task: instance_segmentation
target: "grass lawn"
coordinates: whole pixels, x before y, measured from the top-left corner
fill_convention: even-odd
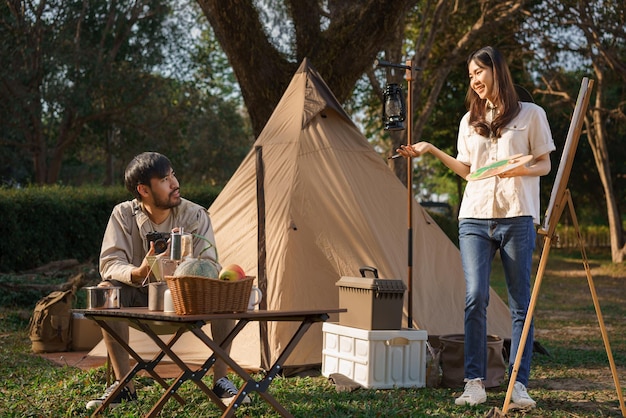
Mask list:
[[[552,417],[622,417],[615,387],[582,262],[580,252],[552,249],[535,310],[536,338],[551,355],[535,354],[528,393],[537,401],[537,408],[529,412],[510,412],[507,416]],[[70,367],[59,367],[31,353],[27,333],[28,321],[35,299],[5,291],[0,297],[0,377],[3,383],[0,389],[0,417],[83,417],[89,414],[84,407],[86,401],[101,394],[105,380],[105,367],[84,371]],[[487,403],[474,407],[456,407],[453,401],[462,389],[431,389],[357,390],[353,392],[338,393],[326,377],[278,378],[270,387],[271,392],[295,417],[422,417],[431,416],[480,417],[503,405],[507,382],[495,390],[489,390]],[[608,251],[588,253],[593,277],[621,384],[626,386],[626,264],[612,265]],[[184,407],[170,399],[161,416],[192,417],[220,417],[220,411],[206,400],[193,383],[187,382],[179,392],[188,402]],[[138,378],[139,402],[122,406],[106,413],[106,417],[133,417],[145,414],[161,394],[160,386],[148,378]],[[271,417],[278,415],[259,397],[253,394],[250,406],[240,407],[236,416]],[[506,302],[506,293],[499,264],[495,262],[492,286]],[[14,278],[0,275],[0,284],[13,282]]]

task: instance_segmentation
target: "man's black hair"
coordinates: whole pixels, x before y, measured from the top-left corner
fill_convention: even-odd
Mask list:
[[[137,186],[141,184],[150,186],[150,180],[154,178],[163,178],[167,176],[172,168],[170,160],[165,156],[156,152],[145,152],[134,157],[127,166],[125,172],[125,186],[133,195],[136,199],[141,200],[141,197],[137,190]]]

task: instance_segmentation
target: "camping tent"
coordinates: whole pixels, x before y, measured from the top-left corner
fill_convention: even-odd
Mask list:
[[[376,266],[381,277],[407,279],[407,190],[344,111],[320,76],[305,59],[248,155],[210,208],[222,263],[239,263],[249,274],[257,276],[260,287],[266,289],[265,301],[267,309],[287,309],[337,307],[339,290],[334,284],[343,276],[359,276],[359,267]],[[463,332],[464,281],[458,248],[452,243],[422,207],[415,202],[413,206],[413,326],[435,335]],[[271,324],[246,341],[255,343],[245,348],[234,343],[233,351],[250,359],[258,354],[274,359],[278,347],[287,343],[293,324]],[[293,365],[321,363],[322,332],[320,327],[310,330],[287,363]],[[510,337],[510,314],[502,301],[492,290],[488,324],[489,332],[506,338]]]
[[[286,310],[337,307],[339,298],[336,283],[343,276],[358,276],[362,266],[375,266],[381,278],[407,279],[407,190],[350,119],[320,76],[305,58],[252,149],[209,209],[214,226],[220,261],[223,265],[234,263],[241,265],[248,275],[255,276],[258,284],[265,292],[261,308]],[[422,207],[415,201],[412,214],[413,248],[412,284],[413,328],[425,329],[432,335],[463,333],[464,299],[465,286],[459,251]],[[288,343],[296,325],[287,323],[250,323],[234,341],[231,354],[241,365],[251,369],[266,368],[278,354],[278,348]],[[307,333],[285,364],[291,367],[321,364],[322,324],[315,324]],[[487,332],[510,339],[510,315],[504,302],[491,290]],[[184,337],[175,347],[186,347],[183,357],[191,361],[196,351],[206,349]],[[403,327],[407,325],[407,296],[405,292]],[[136,348],[142,338],[131,336],[131,346]]]

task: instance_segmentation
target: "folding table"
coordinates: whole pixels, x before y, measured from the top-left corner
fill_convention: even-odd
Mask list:
[[[185,381],[192,380],[223,412],[223,417],[232,417],[246,395],[255,391],[278,412],[285,417],[293,416],[266,390],[274,379],[281,371],[286,360],[295,348],[304,334],[313,323],[326,321],[330,314],[345,312],[345,309],[323,309],[288,311],[257,310],[240,313],[232,313],[185,315],[155,311],[150,311],[146,308],[123,308],[119,309],[83,309],[75,311],[96,322],[114,338],[129,354],[137,363],[92,416],[99,415],[122,389],[141,370],[146,370],[166,391],[145,417],[157,416],[171,395],[183,406],[186,402],[176,391]],[[224,348],[230,344],[246,324],[254,321],[269,321],[298,322],[299,326],[272,366],[264,374],[263,378],[257,381],[231,358]],[[225,405],[202,380],[217,359],[221,358],[244,382],[236,397],[229,406]],[[123,321],[144,332],[161,350],[150,360],[144,360],[109,326],[108,321]],[[172,349],[177,340],[187,331],[191,332],[213,352],[198,369],[192,370]],[[216,342],[203,331],[202,327],[206,324],[219,319],[236,319],[236,325],[223,342]],[[182,370],[179,376],[171,383],[166,382],[154,369],[166,356]],[[166,343],[158,335],[173,334]]]

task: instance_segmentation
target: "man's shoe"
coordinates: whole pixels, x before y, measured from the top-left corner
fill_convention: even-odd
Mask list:
[[[483,403],[487,400],[486,392],[481,378],[477,378],[467,381],[465,386],[464,393],[459,397],[455,399],[455,405],[469,405],[471,406]]]
[[[225,377],[221,377],[215,384],[212,390],[221,400],[228,407],[236,397],[239,391],[233,383]],[[250,404],[250,399],[246,394],[240,404]]]
[[[109,405],[110,408],[114,408],[118,406],[123,402],[132,402],[137,400],[136,392],[131,392],[128,387],[124,387],[120,393],[113,399]],[[119,385],[119,381],[116,381],[106,389],[102,396],[96,399],[89,400],[86,405],[86,409],[94,409],[99,407],[104,401]]]
[[[536,407],[536,402],[528,395],[526,387],[520,382],[516,381],[514,385],[513,390],[511,397],[511,402],[520,407],[525,408],[531,408],[531,409]]]

